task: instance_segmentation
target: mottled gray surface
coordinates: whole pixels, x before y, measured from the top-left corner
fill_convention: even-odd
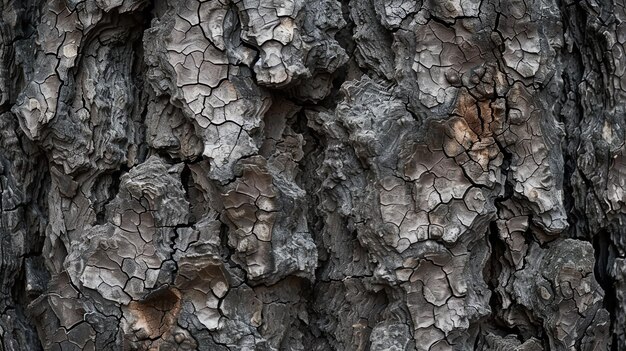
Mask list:
[[[374,350],[519,350],[626,350],[626,2],[622,0],[226,0],[2,0],[0,12],[0,351],[37,350]]]

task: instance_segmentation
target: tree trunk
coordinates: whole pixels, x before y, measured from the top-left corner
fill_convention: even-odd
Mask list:
[[[344,0],[2,0],[0,36],[0,350],[626,350],[626,4],[621,0]]]

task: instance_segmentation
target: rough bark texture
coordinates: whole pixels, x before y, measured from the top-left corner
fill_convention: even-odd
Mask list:
[[[2,0],[0,12],[0,350],[525,350],[626,350],[626,3],[618,0]]]

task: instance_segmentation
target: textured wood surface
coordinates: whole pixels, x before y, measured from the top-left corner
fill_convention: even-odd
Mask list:
[[[37,350],[374,350],[519,350],[626,350],[626,3],[622,0],[38,0],[2,0],[0,8],[0,351]]]

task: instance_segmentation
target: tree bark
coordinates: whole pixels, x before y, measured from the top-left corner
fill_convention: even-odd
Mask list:
[[[626,2],[616,0],[172,0],[2,0],[0,14],[0,350],[626,350]]]

